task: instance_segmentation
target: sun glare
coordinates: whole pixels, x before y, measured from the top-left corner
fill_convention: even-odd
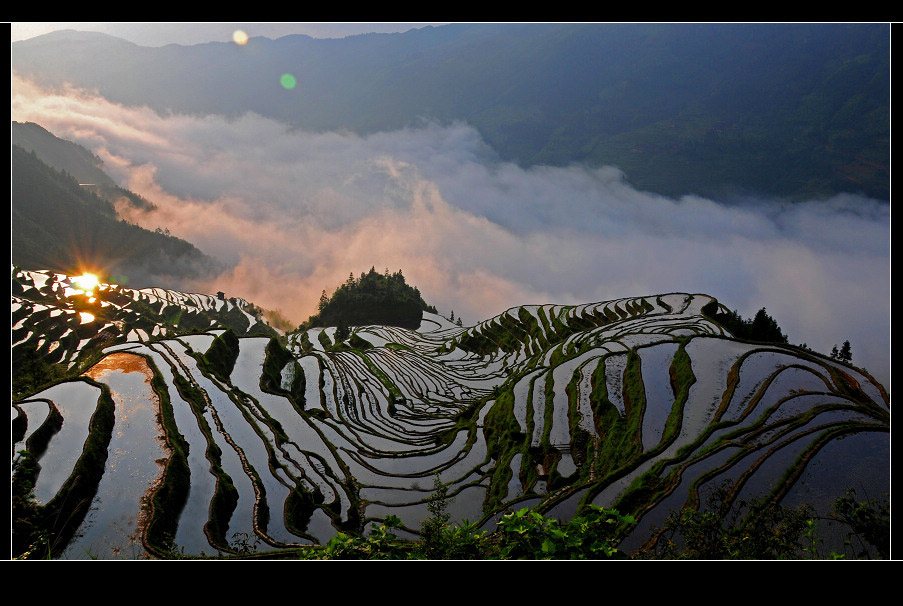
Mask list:
[[[89,273],[86,273],[73,279],[73,283],[79,288],[87,292],[95,289],[99,285],[99,280],[97,276]]]
[[[233,40],[236,44],[241,45],[245,45],[248,41],[248,35],[244,31],[240,30],[236,30],[233,34]]]

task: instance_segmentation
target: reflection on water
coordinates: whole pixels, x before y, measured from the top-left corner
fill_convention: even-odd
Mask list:
[[[96,409],[101,392],[99,388],[82,381],[72,381],[58,384],[38,394],[39,397],[53,402],[63,419],[62,426],[49,442],[46,452],[39,459],[40,470],[34,490],[37,503],[44,505],[53,498],[70,475],[82,451],[89,432],[90,420]]]
[[[106,383],[110,387],[115,405],[115,421],[104,473],[89,512],[74,538],[61,557],[65,559],[130,559],[147,557],[141,541],[141,533],[146,515],[146,499],[150,490],[160,478],[165,461],[169,455],[158,419],[159,402],[150,385],[152,374],[144,358],[129,353],[115,353],[105,358],[86,373],[92,379]]]

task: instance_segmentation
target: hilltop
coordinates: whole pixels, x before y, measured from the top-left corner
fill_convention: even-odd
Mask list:
[[[387,267],[384,274],[377,273],[374,266],[366,273],[362,273],[358,279],[351,273],[348,279],[334,291],[331,297],[327,297],[324,289],[318,305],[318,313],[308,319],[303,327],[339,327],[347,334],[348,327],[375,324],[415,328],[421,324],[422,312],[438,313],[435,308],[425,302],[418,288],[407,285],[401,269],[390,275]]]

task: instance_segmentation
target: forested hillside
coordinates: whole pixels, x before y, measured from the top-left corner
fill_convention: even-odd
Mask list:
[[[39,159],[34,152],[28,152],[16,145],[11,145],[11,262],[23,268],[46,269],[74,273],[88,270],[138,285],[149,275],[164,281],[166,276],[175,277],[199,276],[216,269],[216,263],[188,242],[168,235],[163,228],[154,232],[119,220],[111,204],[67,173],[54,170]]]

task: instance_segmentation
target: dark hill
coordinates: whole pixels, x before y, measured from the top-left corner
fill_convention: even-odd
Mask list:
[[[197,277],[217,269],[216,263],[186,241],[170,236],[161,230],[151,231],[120,221],[110,203],[67,173],[55,170],[40,160],[34,152],[28,152],[16,145],[11,145],[11,262],[20,267],[30,269],[48,269],[75,274],[88,270],[118,277],[118,281],[135,285],[155,279],[159,283],[166,283],[166,278]]]
[[[19,146],[27,151],[34,151],[37,157],[43,162],[59,171],[65,171],[77,179],[80,183],[111,188],[117,187],[115,183],[103,170],[101,159],[85,148],[75,143],[57,137],[39,125],[31,122],[21,123],[13,121],[11,125],[11,144]]]
[[[11,121],[11,144],[16,145],[29,152],[34,152],[38,159],[54,169],[71,175],[84,187],[92,191],[102,198],[112,203],[123,200],[139,208],[153,208],[152,204],[140,196],[117,185],[104,171],[102,160],[86,148],[73,142],[57,137],[38,124],[28,122],[22,123]]]

